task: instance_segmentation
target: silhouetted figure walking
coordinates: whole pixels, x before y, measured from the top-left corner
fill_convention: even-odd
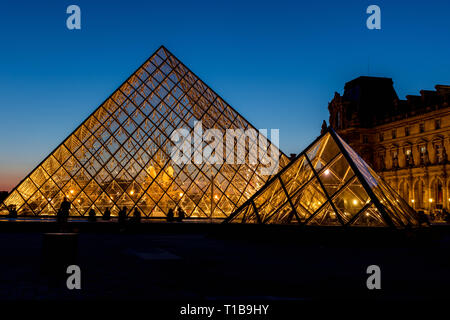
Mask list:
[[[13,218],[13,219],[17,218],[17,213],[16,208],[14,205],[10,210],[9,214],[9,218]]]
[[[90,209],[88,219],[89,222],[96,222],[96,214],[94,209]]]
[[[183,209],[179,207],[177,211],[177,220],[178,222],[182,222],[182,221],[185,217],[185,213]]]
[[[106,208],[106,209],[103,215],[102,219],[105,220],[110,220],[111,216],[111,212],[110,212],[109,208]]]
[[[127,209],[125,205],[119,212],[118,215],[118,221],[120,225],[124,225],[126,221],[127,215]]]
[[[174,212],[172,208],[170,209],[169,210],[167,214],[167,221],[169,222],[173,222],[174,220]]]
[[[140,223],[141,219],[141,214],[138,208],[136,207],[134,211],[132,221],[135,223]]]

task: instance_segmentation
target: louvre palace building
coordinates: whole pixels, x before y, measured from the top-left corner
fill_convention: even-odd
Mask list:
[[[436,85],[433,91],[421,90],[419,95],[407,95],[405,100],[399,99],[394,88],[392,79],[376,77],[360,77],[346,83],[343,95],[336,93],[328,106],[330,116],[329,123],[372,168],[417,211],[422,210],[426,213],[438,213],[444,208],[448,210],[450,206],[450,187],[448,153],[450,149],[450,86]]]

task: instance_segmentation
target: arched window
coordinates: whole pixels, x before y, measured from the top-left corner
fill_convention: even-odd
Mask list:
[[[430,202],[435,203],[436,207],[438,208],[442,208],[443,202],[443,187],[442,183],[440,179],[434,179],[431,185],[431,189]]]
[[[399,186],[399,193],[400,195],[406,202],[411,203],[411,202],[409,198],[409,185],[407,181],[406,180],[402,180]]]
[[[425,207],[425,185],[423,181],[424,180],[417,180],[414,186],[414,199],[411,200],[414,200],[414,205],[413,207],[417,210],[426,208]]]

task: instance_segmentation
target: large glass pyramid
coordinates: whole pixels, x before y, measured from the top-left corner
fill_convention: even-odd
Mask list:
[[[419,225],[416,212],[360,158],[353,149],[342,140],[333,129],[329,128],[326,132],[293,160],[247,201],[224,221],[235,223],[290,224],[329,226],[352,226],[403,227]]]
[[[8,209],[15,208],[20,216],[34,215],[45,216],[55,216],[65,196],[72,204],[70,215],[86,215],[92,209],[101,216],[108,208],[113,216],[125,205],[130,212],[137,207],[143,215],[150,217],[165,217],[169,209],[183,208],[187,216],[201,218],[225,218],[260,189],[272,175],[260,175],[260,169],[267,166],[259,161],[252,164],[248,162],[232,164],[193,163],[177,165],[171,158],[171,151],[175,146],[170,137],[175,128],[186,128],[193,136],[195,124],[201,121],[204,130],[214,128],[223,132],[227,129],[248,129],[253,127],[240,115],[165,48],[161,47],[101,105],[10,193],[0,209],[0,214],[8,214]],[[257,148],[275,148],[259,131],[253,139],[258,141]],[[287,157],[281,153],[279,165],[274,171],[288,163]],[[244,141],[244,148],[247,152],[250,145]]]

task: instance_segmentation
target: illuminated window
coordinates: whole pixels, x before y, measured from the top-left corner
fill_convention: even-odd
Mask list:
[[[393,150],[392,153],[392,167],[394,168],[398,168],[398,152],[397,150]]]
[[[421,145],[423,146],[420,146],[420,162],[423,166],[423,164],[427,164],[427,159],[428,161],[427,157],[428,153],[427,155],[427,149],[425,145]]]

